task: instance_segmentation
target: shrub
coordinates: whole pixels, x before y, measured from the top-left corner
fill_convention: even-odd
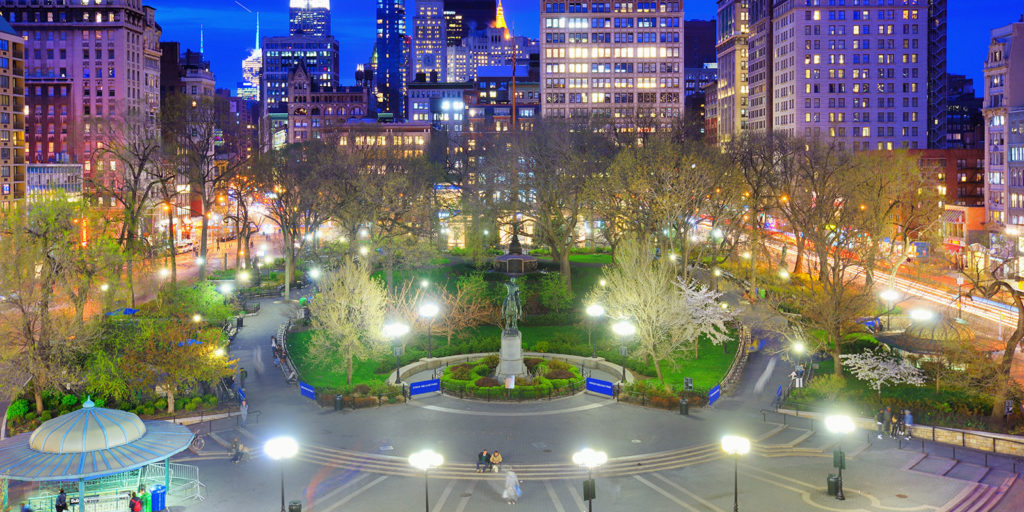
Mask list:
[[[450,367],[450,374],[453,379],[465,381],[471,379],[473,375],[473,366],[467,363]]]
[[[570,371],[562,369],[549,369],[549,371],[545,374],[545,378],[552,380],[559,379],[571,379],[576,376]]]
[[[70,408],[74,406],[78,403],[78,397],[72,394],[66,394],[61,397],[60,401],[61,405],[67,408]]]
[[[212,407],[214,408],[218,406],[219,401],[217,397],[215,396],[210,395],[206,400],[207,404]]]
[[[524,358],[524,363],[528,370],[528,371],[532,373],[537,365],[544,363],[544,359],[540,358],[530,357],[526,357],[528,358]]]
[[[534,351],[542,353],[550,353],[550,343],[547,341],[539,341],[534,346]]]
[[[26,421],[30,421],[34,420],[37,416],[35,412],[29,412],[24,415],[24,417]]]
[[[353,402],[353,406],[356,408],[360,408],[375,407],[379,405],[378,399],[375,397],[356,397]]]
[[[845,378],[830,373],[828,374],[820,375],[811,381],[807,388],[808,396],[814,397],[830,401],[834,401],[841,393],[845,385]]]
[[[351,389],[355,394],[362,395],[368,395],[370,392],[370,387],[366,384],[357,384]]]
[[[571,306],[573,298],[572,292],[566,285],[560,274],[556,273],[551,273],[542,277],[540,281],[538,293],[541,304],[548,309],[555,312],[559,312],[566,309]]]
[[[11,404],[7,412],[8,418],[15,420],[24,417],[30,410],[29,401],[26,399],[19,399]]]
[[[472,372],[477,375],[481,375],[481,376],[489,374],[491,369],[488,365],[478,363],[473,367]]]
[[[143,408],[143,414],[146,415],[151,416],[155,414],[156,410],[152,405],[148,405]]]
[[[497,379],[490,377],[484,377],[477,379],[474,383],[474,385],[479,388],[497,387],[502,385]]]
[[[168,405],[167,400],[166,398],[160,398],[155,401],[154,401],[153,405],[155,409],[164,410],[166,410]]]
[[[570,371],[574,366],[564,361],[558,360],[548,360],[547,365],[550,370],[561,370]]]
[[[104,407],[106,404],[106,399],[101,397],[93,399],[94,405],[96,407]]]
[[[42,412],[39,416],[40,421],[46,421],[52,418],[52,412],[48,410]]]
[[[480,360],[481,363],[487,366],[490,370],[494,370],[498,366],[499,362],[499,356],[496,354],[492,354],[487,356],[486,356]]]
[[[187,402],[184,406],[183,409],[186,411],[194,411],[197,407],[195,403],[191,402]]]

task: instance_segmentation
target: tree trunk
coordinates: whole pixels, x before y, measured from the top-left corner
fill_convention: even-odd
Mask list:
[[[560,271],[568,291],[572,292],[571,270],[569,257],[571,251],[568,247],[566,250],[558,255],[558,260]]]
[[[684,281],[689,279],[689,261],[690,250],[689,229],[685,229],[682,234],[682,276]]]
[[[170,280],[172,287],[176,286],[176,251],[174,229],[174,213],[173,208],[168,210],[168,238],[170,262]]]
[[[33,381],[33,392],[37,414],[41,414],[44,410],[43,398],[41,393],[40,386]]]
[[[1017,327],[1007,340],[1002,358],[1000,362],[999,372],[1001,377],[994,395],[994,402],[991,418],[994,422],[1000,420],[1003,415],[1003,407],[1010,382],[1012,378],[1011,373],[1013,361],[1017,346],[1024,335],[1024,315],[1018,315]],[[1021,300],[1015,293],[1015,303],[1019,309],[1021,306]]]
[[[664,386],[666,390],[668,390],[668,386],[664,381],[659,359],[652,357],[656,372],[656,376],[659,382]]]
[[[793,269],[793,274],[799,274],[803,266],[804,253],[806,244],[806,238],[802,236],[797,235],[796,243],[797,247],[797,252],[795,257],[795,261]]]
[[[84,318],[84,311],[88,298],[88,286],[84,286],[77,295],[74,296],[74,322],[77,326],[83,324]]]
[[[293,243],[289,231],[286,229],[281,229],[284,243],[285,268],[284,283],[284,300],[286,301],[290,300],[290,291],[292,264],[292,251]]]
[[[209,262],[207,258],[207,242],[209,226],[209,220],[207,216],[207,207],[204,200],[203,205],[200,244],[200,250],[199,254],[202,259],[202,263],[199,267],[199,275],[198,280],[201,281],[205,280],[207,268],[209,266]]]
[[[757,300],[756,289],[756,264],[757,258],[758,236],[753,234],[751,241],[751,246],[749,250],[750,257],[749,282],[749,289],[748,293],[751,300]]]
[[[134,277],[133,266],[133,262],[130,251],[127,255],[126,268],[126,279],[128,288],[129,302],[132,308],[135,308]]]
[[[242,237],[241,230],[236,228],[236,245],[235,266],[236,270],[240,268],[241,256]]]
[[[352,384],[353,366],[353,358],[351,354],[346,357],[347,369],[347,384],[350,385]]]
[[[174,392],[169,390],[167,393],[167,410],[168,414],[173,414],[175,411],[175,399]]]

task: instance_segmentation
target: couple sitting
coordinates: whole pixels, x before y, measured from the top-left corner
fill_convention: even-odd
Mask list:
[[[496,450],[490,453],[486,450],[484,450],[478,454],[478,461],[476,465],[476,469],[478,473],[486,471],[498,471],[502,462],[502,455]]]

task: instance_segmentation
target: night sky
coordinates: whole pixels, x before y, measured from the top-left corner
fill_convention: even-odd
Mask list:
[[[232,0],[215,0],[208,2],[172,0],[148,0],[147,4],[157,8],[157,20],[163,29],[163,41],[180,41],[183,48],[199,49],[199,24],[205,24],[205,49],[220,87],[233,88],[241,78],[240,63],[255,44],[255,14],[250,14]],[[987,47],[989,30],[1016,21],[1024,11],[1024,5],[1018,4],[1017,9],[1007,7],[1017,2],[1002,0],[948,0],[948,72],[966,74],[974,79],[979,96],[982,91],[982,68]],[[332,30],[341,47],[341,79],[343,84],[353,84],[355,66],[366,61],[370,55],[375,35],[375,0],[332,0]],[[288,35],[288,0],[239,0],[249,9],[260,12],[261,36]],[[515,25],[517,33],[533,37],[538,35],[539,0],[503,0],[507,22]],[[692,0],[685,3],[686,19],[714,19],[716,4],[714,0]],[[407,11],[411,18],[415,0],[406,0]]]

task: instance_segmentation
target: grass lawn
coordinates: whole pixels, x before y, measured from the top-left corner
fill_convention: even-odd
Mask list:
[[[328,388],[337,389],[345,386],[347,381],[346,368],[340,366],[336,368],[327,368],[315,367],[308,356],[308,346],[313,331],[290,333],[287,340],[289,352],[295,364],[303,382],[318,388]],[[363,361],[356,359],[353,363],[353,384],[385,381],[388,375],[387,373],[380,374],[374,373],[379,365],[378,361]]]
[[[676,389],[683,389],[685,377],[692,377],[695,389],[708,390],[718,384],[728,371],[739,343],[733,340],[726,343],[724,354],[722,346],[716,346],[707,341],[701,341],[699,351],[699,357],[695,359],[686,359],[680,355],[673,361],[661,361],[661,365],[664,381]],[[627,357],[626,365],[628,369],[633,370],[645,377],[652,379],[657,378],[653,363],[645,363],[639,360]],[[599,348],[598,355],[618,364],[622,360],[617,348]]]
[[[570,254],[570,262],[588,263],[607,264],[612,264],[612,255],[607,253],[596,253],[592,254]]]
[[[213,280],[231,280],[235,279],[236,269],[223,269],[209,272],[208,279]]]

